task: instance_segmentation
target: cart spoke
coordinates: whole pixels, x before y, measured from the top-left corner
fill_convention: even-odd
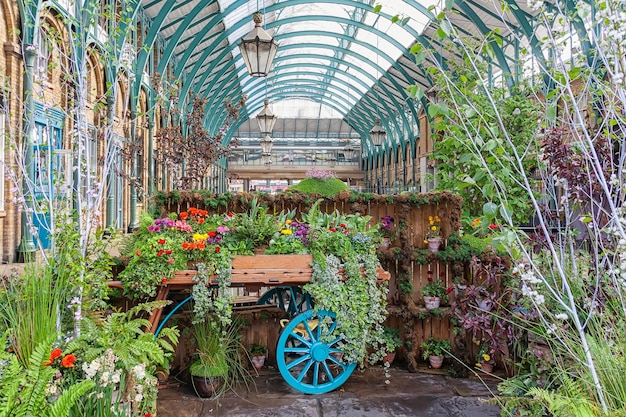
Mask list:
[[[304,354],[308,353],[310,349],[306,347],[286,347],[284,350],[285,353],[299,353]]]
[[[315,362],[314,366],[313,375],[313,380],[312,382],[314,386],[317,386],[319,381],[319,368],[320,364],[319,362]]]
[[[287,364],[286,365],[287,369],[291,369],[296,366],[308,360],[311,361],[311,359],[310,355],[307,354]]]
[[[335,364],[339,366],[344,369],[346,368],[346,365],[336,358],[333,356],[331,355],[327,358]]]
[[[328,343],[327,343],[329,347],[334,345],[340,341],[341,339],[342,338],[338,337],[336,338]],[[341,351],[337,349],[333,351],[340,352],[342,352]]]
[[[304,367],[302,371],[299,375],[297,379],[298,382],[302,382],[303,378],[305,377],[314,361],[311,358]]]
[[[318,340],[314,334],[310,327],[310,324],[308,320],[305,320],[303,323],[305,327],[311,341],[312,342],[314,342]],[[319,326],[320,325],[316,326],[319,327]]]
[[[311,346],[311,342],[305,338],[300,335],[299,333],[293,332],[290,335],[290,337],[292,337],[298,340],[302,343],[309,347]]]

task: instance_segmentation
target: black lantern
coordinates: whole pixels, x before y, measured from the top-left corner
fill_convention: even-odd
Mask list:
[[[247,68],[250,75],[256,77],[264,77],[268,75],[278,47],[278,43],[260,26],[264,18],[260,12],[257,12],[252,16],[255,23],[254,29],[243,38],[238,45]]]
[[[269,108],[269,101],[265,100],[265,105],[264,109],[257,114],[256,118],[259,126],[260,132],[267,135],[272,132],[277,119],[277,118]]]
[[[377,119],[375,125],[369,133],[373,142],[374,146],[381,146],[384,141],[386,137],[386,132],[384,128],[380,125],[380,119]]]

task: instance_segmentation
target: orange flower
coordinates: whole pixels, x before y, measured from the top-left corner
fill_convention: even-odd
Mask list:
[[[44,362],[42,365],[44,366],[48,366],[52,364],[56,358],[58,358],[62,355],[62,351],[60,348],[57,348],[53,349],[50,355],[48,362]]]
[[[204,242],[200,242],[197,244],[197,248],[200,250],[204,250],[205,249],[205,245]]]
[[[74,363],[76,359],[76,357],[72,354],[67,354],[61,361],[61,366],[65,368],[72,368],[74,367]]]
[[[189,213],[192,215],[196,215],[198,213],[198,209],[194,207],[190,207],[192,208],[189,208]]]
[[[203,224],[205,220],[203,218],[199,218],[198,221],[199,224]]]
[[[188,242],[184,242],[182,243],[182,247],[184,250],[188,250],[190,245],[189,244]]]
[[[181,212],[180,214],[180,218],[184,220],[186,220],[188,217],[188,213],[186,212]]]

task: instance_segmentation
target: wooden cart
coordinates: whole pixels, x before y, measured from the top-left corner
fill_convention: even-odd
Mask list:
[[[341,361],[342,351],[335,346],[339,341],[339,337],[329,341],[328,335],[335,330],[334,313],[329,311],[316,311],[311,308],[311,302],[301,290],[301,286],[309,282],[312,276],[312,255],[257,255],[253,256],[237,256],[232,261],[232,285],[248,287],[271,287],[268,291],[258,299],[258,304],[275,304],[293,316],[285,325],[277,344],[276,353],[276,361],[281,375],[290,386],[303,393],[316,394],[325,393],[338,388],[347,380],[356,367],[356,363],[346,364]],[[198,272],[194,270],[176,271],[175,277],[161,285],[155,300],[167,300],[171,291],[189,289],[197,283],[192,278]],[[150,318],[151,330],[157,335],[171,316],[193,297],[189,296],[177,305],[161,321],[162,309],[154,310]],[[389,279],[389,273],[379,268],[378,279],[382,281]],[[321,320],[330,321],[330,326],[317,326]],[[115,281],[111,286],[122,286]]]

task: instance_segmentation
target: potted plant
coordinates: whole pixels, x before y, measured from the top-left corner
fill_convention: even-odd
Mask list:
[[[267,346],[259,343],[253,343],[249,349],[249,353],[250,359],[255,369],[260,370],[264,365],[266,357],[266,354],[268,350]]]
[[[492,373],[495,365],[495,361],[493,355],[493,349],[486,344],[482,344],[477,357],[477,361],[476,366],[480,368],[484,371],[488,373]]]
[[[450,342],[446,340],[437,339],[433,337],[431,337],[420,345],[423,352],[423,357],[425,360],[428,359],[432,368],[437,369],[441,367],[444,359],[450,351],[451,347]]]
[[[439,216],[435,215],[436,216],[429,216],[429,222],[428,229],[426,235],[425,241],[428,245],[428,248],[430,252],[434,253],[438,251],[442,241],[440,226],[441,220]]]
[[[383,240],[381,244],[380,249],[388,249],[393,241],[395,237],[394,221],[394,217],[389,215],[385,215],[381,220],[379,225],[379,229],[383,237]]]
[[[189,369],[191,376],[192,384],[197,395],[202,398],[206,398],[220,395],[223,389],[228,371],[228,367],[226,355],[222,345],[222,333],[219,328],[219,325],[212,321],[208,320],[199,322],[195,322],[192,328],[192,334],[194,338],[196,347],[195,355],[196,359],[191,365]]]
[[[421,288],[421,293],[424,299],[425,307],[430,310],[430,309],[434,309],[439,307],[443,300],[444,305],[447,301],[447,290],[441,281],[429,278],[429,282]]]
[[[386,352],[385,356],[383,356],[383,363],[387,363],[391,364],[395,358],[395,350],[402,345],[402,341],[399,330],[395,327],[385,326],[383,332],[383,347],[385,348]]]

